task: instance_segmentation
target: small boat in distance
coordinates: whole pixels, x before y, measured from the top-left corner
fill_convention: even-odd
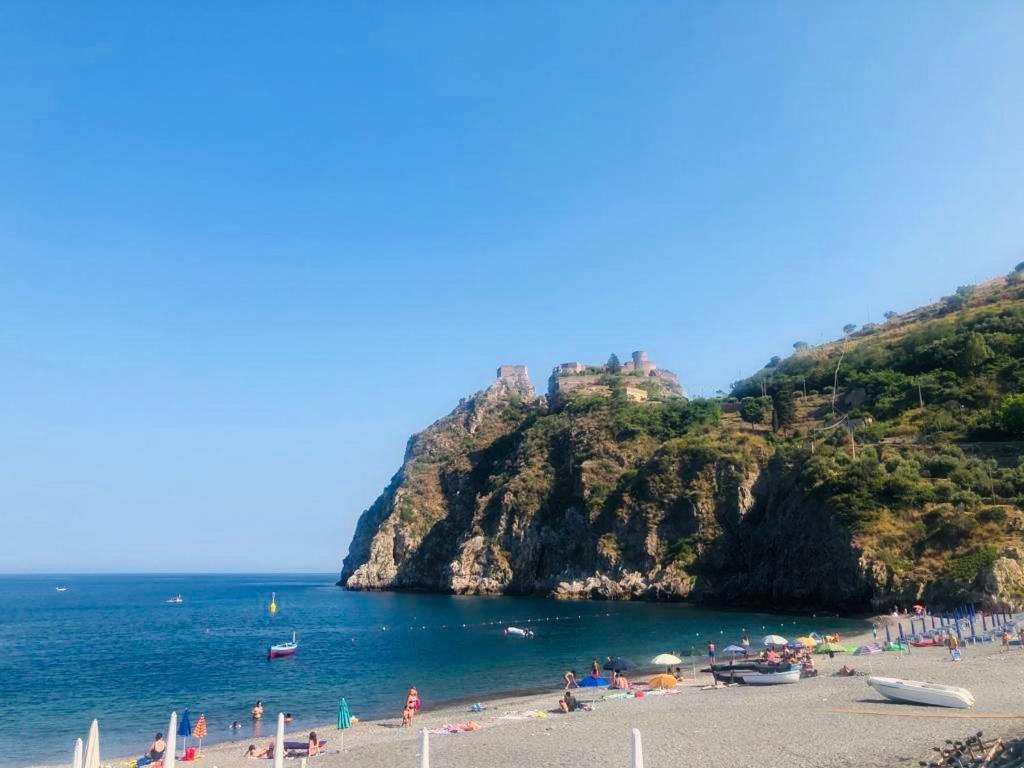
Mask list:
[[[868,678],[867,684],[890,700],[901,702],[953,708],[971,708],[976,703],[973,695],[964,688],[918,681],[873,676]]]
[[[534,632],[530,629],[526,629],[510,626],[504,630],[505,636],[510,636],[531,638],[534,637]]]
[[[180,593],[175,596],[164,601],[169,604],[183,604],[183,599]]]
[[[272,659],[294,655],[298,647],[296,634],[293,630],[292,641],[273,645],[269,647],[267,659]]]
[[[57,592],[65,592],[67,591],[67,587],[63,586],[57,586],[55,588]]]

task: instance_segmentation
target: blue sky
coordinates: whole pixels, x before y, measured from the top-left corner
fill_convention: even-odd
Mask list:
[[[694,392],[711,393],[801,340],[822,342],[843,326],[930,301],[960,285],[1004,273],[1024,256],[1023,4],[1015,3],[651,3],[8,2],[0,8],[0,479],[0,571],[217,570],[336,570],[356,520],[398,468],[406,438],[491,381],[498,363],[527,363],[539,389],[555,362],[598,361],[642,347]]]

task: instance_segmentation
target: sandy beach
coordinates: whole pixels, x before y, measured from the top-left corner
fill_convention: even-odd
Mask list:
[[[768,762],[793,766],[881,766],[914,765],[941,741],[984,730],[987,736],[1024,733],[1024,650],[1016,646],[1004,653],[998,643],[966,647],[962,662],[950,662],[944,648],[913,649],[910,654],[887,653],[865,656],[816,657],[820,675],[794,685],[763,687],[735,686],[706,690],[711,675],[703,674],[669,694],[615,699],[609,690],[578,691],[580,701],[594,700],[593,711],[561,714],[555,710],[560,691],[490,700],[481,713],[470,712],[466,705],[422,710],[412,728],[400,728],[399,711],[394,719],[360,722],[342,735],[331,723],[316,729],[327,742],[326,752],[308,762],[320,768],[418,766],[421,729],[440,729],[447,724],[475,721],[481,728],[470,733],[431,734],[431,765],[458,768],[489,768],[500,765],[543,766],[629,766],[631,727],[641,729],[647,767],[693,765],[728,768]],[[978,702],[972,712],[889,703],[866,684],[866,677],[832,676],[845,662],[862,672],[962,686],[972,691]],[[197,765],[209,768],[251,768],[272,762],[243,758],[244,744],[237,742],[206,747]],[[288,732],[287,740],[305,741],[308,732]],[[262,749],[270,739],[264,736],[256,745]],[[287,765],[299,766],[299,760],[288,759]]]

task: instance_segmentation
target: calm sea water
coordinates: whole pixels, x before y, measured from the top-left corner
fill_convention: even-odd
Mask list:
[[[568,603],[538,598],[491,598],[346,592],[333,585],[334,575],[118,575],[0,577],[0,766],[22,766],[70,759],[74,738],[85,735],[92,717],[100,720],[103,757],[142,753],[157,730],[165,730],[171,709],[207,715],[210,741],[267,739],[279,710],[294,713],[296,729],[333,721],[340,697],[346,697],[354,714],[363,717],[400,716],[406,690],[415,684],[425,704],[558,683],[564,669],[586,670],[592,658],[620,655],[641,663],[660,652],[702,648],[710,637],[723,647],[746,631],[753,639],[769,632],[792,636],[826,628],[850,631],[864,627],[860,621],[699,610],[680,604]],[[267,661],[266,647],[289,638],[293,627],[299,634],[300,650],[294,658]],[[503,637],[502,626],[528,623],[537,631],[534,640]],[[257,699],[263,699],[269,718],[257,734],[247,713]],[[272,617],[267,607],[275,591],[280,611]],[[169,606],[164,600],[180,592],[185,604]],[[233,720],[243,722],[242,732],[229,731]]]

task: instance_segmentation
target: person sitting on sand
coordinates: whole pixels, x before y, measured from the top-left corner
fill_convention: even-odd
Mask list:
[[[563,677],[565,684],[565,690],[569,690],[571,688],[578,688],[578,683],[576,679],[576,674],[575,670],[571,670],[564,673]]]
[[[166,743],[161,732],[157,732],[153,742],[143,757],[137,761],[137,765],[142,766],[157,762],[162,761],[166,748]]]
[[[319,753],[319,741],[315,731],[310,731],[308,739],[308,756],[313,757]]]
[[[559,700],[559,710],[564,713],[575,711],[578,707],[577,701],[573,695],[567,691],[562,699]]]
[[[275,743],[273,739],[272,739],[266,749],[258,752],[254,744],[250,744],[245,755],[248,758],[260,759],[273,758],[274,754]]]
[[[683,673],[680,666],[676,666],[673,673],[672,673],[676,680],[681,680],[683,677]]]
[[[840,676],[854,676],[856,673],[854,669],[844,664],[837,674]]]
[[[253,708],[252,707],[251,713],[252,719],[256,720],[260,720],[264,712],[264,708],[261,700],[258,700]]]
[[[616,673],[613,682],[613,688],[620,690],[629,690],[629,681],[623,673]]]

